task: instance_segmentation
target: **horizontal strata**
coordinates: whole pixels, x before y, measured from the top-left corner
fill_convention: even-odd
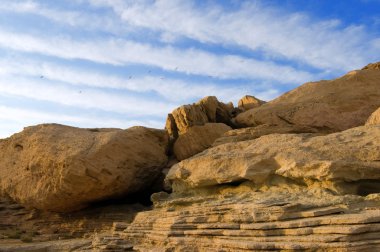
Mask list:
[[[150,211],[139,213],[132,224],[120,235],[136,245],[134,248],[140,251],[148,251],[152,249],[172,249],[176,251],[222,251],[267,250],[312,250],[327,249],[331,251],[354,251],[358,250],[369,251],[380,247],[380,206],[377,202],[365,201],[345,203],[328,206],[310,206],[298,204],[282,204],[266,205],[251,203],[222,204],[222,200],[215,199],[210,201],[186,206],[168,207],[163,207]],[[196,248],[192,244],[196,244]]]

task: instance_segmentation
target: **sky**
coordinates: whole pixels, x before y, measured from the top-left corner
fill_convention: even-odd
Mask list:
[[[163,128],[167,114],[180,105],[192,103],[205,96],[214,95],[221,101],[236,103],[242,96],[249,94],[268,101],[306,82],[336,78],[353,69],[359,69],[371,62],[380,61],[380,0],[254,0],[248,1],[226,0],[81,0],[0,0],[0,138],[5,138],[27,126],[42,123],[57,123],[88,128],[102,127],[127,128],[136,125],[158,128]]]

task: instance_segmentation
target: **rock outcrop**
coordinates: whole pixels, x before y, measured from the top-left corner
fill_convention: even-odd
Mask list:
[[[252,140],[218,145],[173,166],[166,179],[173,183],[173,194],[158,193],[151,196],[156,206],[154,210],[138,214],[133,222],[124,232],[125,238],[135,245],[135,249],[148,250],[153,248],[180,251],[202,251],[293,250],[329,250],[338,251],[375,250],[380,248],[379,232],[380,228],[380,126],[363,126],[330,135],[306,134],[271,134]]]
[[[182,160],[190,157],[210,147],[214,142],[218,138],[226,132],[232,129],[228,126],[222,123],[206,123],[205,125],[199,126],[194,126],[189,128],[187,132],[179,136],[174,145],[173,151],[178,160]]]
[[[238,115],[235,119],[235,123],[240,127],[255,126],[263,124],[289,125],[300,125],[317,128],[321,132],[334,132],[343,130],[358,126],[363,125],[372,112],[376,110],[380,105],[380,72],[377,63],[368,66],[361,70],[351,72],[340,78],[333,80],[307,83],[283,95],[278,98],[259,107],[249,110]]]
[[[343,196],[335,195],[328,191],[295,187],[283,187],[273,186],[265,190],[258,190],[252,185],[247,182],[239,186],[227,186],[174,196],[162,195],[157,198],[155,210],[139,213],[132,224],[124,231],[124,237],[131,242],[138,251],[289,251],[376,251],[380,249],[379,233],[380,229],[380,197],[376,196]]]
[[[380,106],[368,119],[366,123],[366,125],[379,125],[380,123]]]
[[[259,107],[264,104],[266,103],[266,102],[259,99],[253,96],[247,95],[243,97],[238,101],[238,107],[241,111],[245,111],[250,109]]]
[[[206,150],[198,155],[174,165],[169,172],[166,179],[173,182],[173,188],[195,188],[228,183],[234,183],[248,180],[259,186],[280,178],[284,178],[297,183],[311,186],[315,183],[322,187],[338,193],[367,194],[372,190],[380,192],[380,126],[363,126],[324,136],[316,136],[312,134],[274,134],[263,136],[255,140],[220,145]]]
[[[24,206],[51,211],[71,211],[83,208],[91,202],[124,196],[147,188],[160,173],[162,168],[166,165],[168,159],[166,154],[168,143],[168,137],[165,131],[138,127],[133,127],[126,130],[110,129],[82,129],[60,125],[46,124],[27,128],[22,132],[0,142],[0,191]]]
[[[186,133],[188,129],[194,126],[201,126],[207,123],[223,123],[228,125],[232,124],[231,120],[234,109],[232,103],[226,104],[219,102],[215,96],[209,96],[202,99],[196,103],[189,105],[185,105],[175,109],[172,113],[168,115],[166,123],[166,129],[171,137],[175,139],[180,135]]]

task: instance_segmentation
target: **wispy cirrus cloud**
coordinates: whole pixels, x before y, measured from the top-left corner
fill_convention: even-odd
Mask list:
[[[221,44],[232,46],[240,46],[254,51],[259,50],[264,52],[271,58],[283,58],[301,62],[321,69],[328,68],[334,70],[349,70],[364,65],[379,52],[373,45],[374,37],[369,35],[363,25],[355,25],[343,26],[338,19],[324,20],[318,20],[303,13],[289,13],[282,9],[268,5],[261,1],[243,1],[239,8],[233,11],[229,11],[216,4],[211,4],[200,7],[196,5],[194,1],[166,0],[156,1],[145,0],[139,1],[96,0],[87,0],[93,5],[99,7],[111,7],[117,15],[127,23],[133,26],[138,26],[162,32],[162,36],[181,37],[187,37],[204,43]]]
[[[297,70],[290,66],[283,66],[270,62],[260,61],[253,59],[235,55],[218,55],[201,50],[191,48],[189,49],[180,49],[170,46],[165,46],[161,47],[122,39],[93,39],[78,41],[65,36],[45,36],[37,37],[25,34],[11,33],[0,29],[0,46],[15,50],[53,56],[68,59],[81,59],[106,64],[119,65],[138,64],[157,67],[167,71],[176,71],[187,74],[210,76],[223,79],[234,78],[265,79],[273,80],[281,82],[301,82],[312,78],[312,75],[306,72]]]

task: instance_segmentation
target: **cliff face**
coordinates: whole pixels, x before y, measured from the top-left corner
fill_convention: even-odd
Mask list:
[[[5,196],[0,203],[0,251],[211,251],[292,251],[297,250],[320,251],[380,251],[380,126],[379,122],[380,92],[380,63],[375,63],[334,80],[306,84],[267,103],[250,96],[243,97],[238,108],[218,101],[214,96],[207,97],[194,104],[181,106],[167,116],[166,131],[135,127],[126,130],[110,129],[80,129],[59,125],[43,125],[27,128],[22,132],[0,142],[0,189]],[[117,199],[128,200],[133,196],[139,199],[154,191],[162,191],[151,195],[152,208],[113,201]],[[14,230],[20,232],[17,239],[30,235],[32,243],[22,244],[11,239]],[[101,205],[92,205],[103,200],[109,200]]]

